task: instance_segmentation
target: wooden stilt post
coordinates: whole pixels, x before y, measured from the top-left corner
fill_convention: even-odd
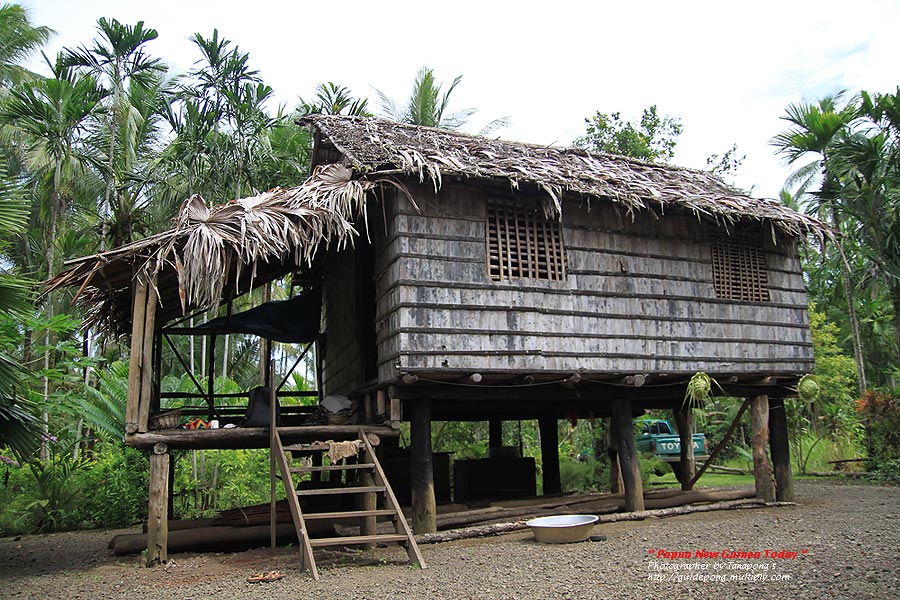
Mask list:
[[[208,405],[208,420],[212,420],[215,415],[215,396],[214,392],[215,376],[215,349],[217,336],[213,333],[209,338],[207,350],[208,350],[207,369],[207,396],[206,400]]]
[[[790,458],[787,418],[785,406],[783,398],[769,398],[769,431],[770,437],[769,442],[772,462],[774,467],[776,487],[775,491],[776,501],[793,502],[795,497]]]
[[[502,420],[498,419],[489,419],[489,448],[495,448],[503,446],[502,431]]]
[[[152,401],[153,359],[153,348],[155,337],[155,317],[158,303],[156,289],[156,276],[153,275],[147,285],[146,305],[144,319],[144,328],[141,351],[141,386],[139,403],[138,432],[146,432],[148,428],[150,407]]]
[[[436,503],[434,490],[431,433],[431,399],[420,399],[406,402],[410,415],[410,475],[413,530],[417,534],[436,532]]]
[[[539,426],[542,462],[543,495],[561,493],[561,481],[559,459],[558,423],[556,417],[541,417],[539,421]]]
[[[756,497],[768,502],[772,502],[776,499],[770,464],[767,452],[769,441],[769,404],[767,395],[762,395],[754,398],[751,404],[751,441],[756,491]]]
[[[168,490],[170,457],[167,445],[162,443],[157,443],[153,448],[153,452],[150,456],[150,471],[147,550],[146,561],[147,566],[167,562],[168,522]]]
[[[623,493],[624,488],[618,456],[618,452],[615,439],[613,435],[613,428],[611,420],[607,432],[607,453],[610,461],[609,480],[610,492],[614,494]]]
[[[274,375],[275,364],[273,360],[269,359],[266,366],[266,379],[269,384],[269,433],[270,455],[270,549],[274,554],[277,544],[277,512],[276,481],[277,459],[276,453],[278,449],[277,438],[277,393],[274,384],[275,380]],[[292,494],[292,490],[286,490],[286,494]],[[267,339],[267,348],[272,347]]]
[[[613,403],[613,412],[612,423],[613,433],[616,444],[624,487],[626,512],[644,511],[644,502],[639,465],[635,445],[631,411],[631,401],[627,399],[615,399]]]
[[[674,411],[680,440],[680,464],[676,466],[680,469],[681,489],[687,492],[693,488],[693,479],[696,469],[695,455],[693,444],[693,416],[691,407],[688,404]]]
[[[148,284],[142,275],[136,276],[132,313],[132,326],[128,386],[126,402],[125,427],[126,433],[134,433],[138,431],[139,411],[141,388],[141,372],[145,314],[147,306]]]

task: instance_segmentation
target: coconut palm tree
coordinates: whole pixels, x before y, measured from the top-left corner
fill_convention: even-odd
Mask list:
[[[380,100],[382,111],[387,118],[402,123],[453,130],[461,129],[478,110],[474,108],[462,109],[456,112],[449,112],[450,96],[462,80],[462,75],[456,76],[447,89],[442,93],[442,85],[436,82],[433,70],[424,65],[417,74],[409,97],[405,104],[401,105],[376,88],[375,90]],[[478,133],[486,134],[508,125],[508,118],[504,117],[492,121]]]
[[[299,115],[316,114],[322,114],[356,116],[372,116],[367,107],[368,103],[367,99],[354,98],[350,90],[344,86],[330,82],[317,84],[314,101],[308,102],[301,98],[297,111]]]
[[[5,348],[0,348],[0,447],[8,446],[21,455],[28,455],[36,448],[39,428],[37,422],[28,409],[32,409],[19,392],[19,383],[22,372],[20,364],[8,355]],[[24,234],[28,214],[28,204],[19,185],[8,178],[4,169],[0,166],[0,251],[5,256],[10,237]],[[4,270],[0,274],[0,312],[20,317],[29,310],[31,302],[28,281]]]
[[[813,160],[799,168],[790,175],[784,187],[795,187],[794,197],[806,210],[829,222],[840,232],[843,224],[840,193],[841,183],[829,166],[829,161],[835,143],[849,131],[858,114],[855,102],[843,102],[844,92],[822,98],[816,103],[790,104],[782,118],[790,124],[788,129],[776,135],[770,142],[776,147],[776,154],[783,155],[790,166],[811,155]],[[865,361],[859,323],[854,306],[854,288],[842,245],[838,242],[834,246],[842,257],[842,281],[858,373],[860,392],[866,388]],[[823,243],[822,256],[826,255],[827,249]]]
[[[100,109],[105,93],[92,76],[80,74],[58,61],[51,66],[54,77],[25,83],[12,89],[0,113],[0,122],[15,127],[21,135],[27,163],[40,189],[46,190],[43,207],[48,217],[45,222],[46,277],[57,274],[60,263],[57,252],[57,240],[61,239],[64,221],[60,217],[66,212],[69,201],[64,175],[76,174],[86,161],[81,136],[86,130],[90,118]],[[43,365],[46,374],[51,365],[50,341],[51,333],[48,327],[44,334],[44,350]],[[45,405],[50,401],[50,379],[44,374],[42,391]],[[54,313],[54,297],[47,297],[45,304],[45,315],[49,322]],[[44,428],[48,427],[46,409],[44,415]]]
[[[0,86],[9,87],[34,78],[34,74],[20,65],[33,52],[45,43],[53,32],[49,27],[32,25],[27,12],[21,5],[13,4],[1,4],[0,9]]]
[[[126,189],[124,180],[128,165],[135,152],[136,140],[141,138],[135,133],[147,123],[147,117],[133,101],[143,91],[160,87],[160,77],[166,68],[162,60],[148,56],[145,45],[159,36],[155,29],[145,28],[143,20],[133,26],[124,24],[115,19],[100,18],[97,25],[98,37],[93,41],[93,45],[64,50],[63,59],[64,65],[85,70],[96,78],[108,93],[105,127],[98,131],[103,142],[94,148],[103,157],[95,162],[107,184],[101,213],[103,217],[101,243],[104,244],[109,228],[109,221],[118,224],[118,238],[113,240],[114,244],[130,242],[133,227],[129,221],[134,214],[133,194],[120,198]]]

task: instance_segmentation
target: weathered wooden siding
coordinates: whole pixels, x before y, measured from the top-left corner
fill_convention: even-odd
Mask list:
[[[691,216],[636,214],[634,220],[606,203],[564,205],[563,234],[568,263],[566,281],[523,279],[495,283],[487,277],[485,229],[486,197],[477,187],[447,184],[437,197],[421,187],[416,193],[418,213],[403,199],[387,202],[388,226],[376,273],[379,376],[385,382],[406,371],[541,371],[612,373],[676,373],[702,370],[718,373],[805,373],[812,369],[812,346],[808,327],[807,300],[795,244],[781,237],[775,245],[769,232],[764,242],[771,302],[755,303],[719,299],[715,296],[708,225]]]
[[[357,331],[357,319],[356,268],[357,264],[352,247],[336,253],[329,256],[327,267],[329,276],[325,278],[323,293],[323,323],[325,335],[323,358],[323,390],[325,394],[348,395],[362,384],[362,349]]]

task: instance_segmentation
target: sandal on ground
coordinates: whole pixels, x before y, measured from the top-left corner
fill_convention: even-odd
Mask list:
[[[286,574],[275,571],[270,571],[265,573],[258,573],[254,574],[247,578],[247,582],[253,583],[266,582],[270,582],[278,580],[284,578]]]

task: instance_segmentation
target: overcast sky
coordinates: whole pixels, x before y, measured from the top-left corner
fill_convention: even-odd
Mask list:
[[[274,89],[279,102],[293,109],[299,96],[311,98],[318,82],[333,81],[350,87],[356,96],[370,97],[371,108],[378,109],[373,86],[399,101],[406,98],[418,68],[426,64],[441,82],[462,74],[463,81],[453,94],[451,108],[479,108],[468,130],[473,133],[493,118],[508,116],[512,125],[494,135],[530,143],[567,145],[585,130],[584,119],[599,110],[637,120],[643,108],[656,103],[660,112],[679,118],[683,125],[674,163],[704,169],[707,155],[726,152],[735,142],[746,159],[734,183],[758,196],[776,197],[789,170],[773,153],[768,141],[785,126],[779,119],[788,103],[815,99],[840,89],[894,92],[900,82],[900,3],[895,0],[742,2],[713,1],[605,2],[501,2],[458,0],[447,2],[376,2],[232,1],[26,0],[33,22],[58,31],[46,51],[50,56],[64,46],[87,44],[95,34],[96,20],[104,15],[131,24],[141,19],[160,33],[148,50],[166,61],[174,72],[185,72],[200,56],[188,39],[194,31],[209,36],[214,28],[250,55],[251,64]]]

